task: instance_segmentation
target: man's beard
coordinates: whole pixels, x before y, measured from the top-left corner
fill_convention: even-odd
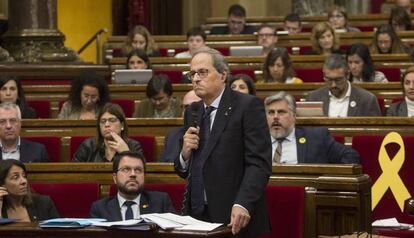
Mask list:
[[[280,126],[280,129],[277,131],[276,131],[272,129],[270,130],[271,136],[275,139],[285,138],[292,132],[293,128],[293,126],[292,126],[288,128],[284,128],[277,122],[273,122],[271,126]]]
[[[136,189],[127,189],[125,185],[118,186],[118,190],[123,194],[131,196],[137,196],[142,192],[144,188],[144,184],[139,184],[138,188]]]

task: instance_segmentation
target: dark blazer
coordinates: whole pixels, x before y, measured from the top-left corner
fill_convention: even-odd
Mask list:
[[[213,35],[221,35],[230,34],[228,26],[216,26],[218,27],[214,27],[210,30],[210,34]],[[245,25],[243,31],[239,34],[254,34],[254,33],[256,30],[256,28],[252,26],[248,25]]]
[[[387,110],[387,116],[396,116],[407,117],[408,115],[408,113],[407,104],[405,100],[404,100],[397,102],[390,105],[390,106]]]
[[[20,161],[25,163],[38,162],[48,162],[48,155],[44,145],[39,143],[28,140],[21,138],[20,145]],[[0,159],[2,159],[2,153],[0,153]]]
[[[263,103],[256,97],[235,92],[226,86],[218,107],[208,143],[203,151],[206,160],[203,166],[205,191],[208,203],[209,214],[212,222],[228,224],[230,219],[233,204],[239,204],[248,210],[251,217],[249,224],[241,233],[246,237],[253,237],[270,231],[270,225],[266,203],[265,189],[271,172],[271,144],[270,135],[267,125]],[[203,101],[194,103],[185,110],[184,125],[186,129],[192,124],[191,111],[193,107],[200,107],[198,119],[201,120],[203,111]],[[175,160],[175,171],[182,177],[186,178],[189,173],[181,170],[178,153]],[[190,194],[186,192],[185,208],[189,213]],[[182,148],[182,139],[179,147]]]
[[[181,152],[180,143],[180,138],[182,138],[185,133],[184,128],[185,127],[180,127],[172,130],[166,135],[164,143],[164,149],[162,154],[160,157],[159,161],[162,162],[174,162],[175,156]]]
[[[172,205],[170,197],[167,193],[151,191],[142,191],[140,199],[140,214],[159,213],[175,213],[175,209]],[[106,221],[119,221],[123,220],[119,205],[117,195],[112,197],[104,198],[97,201],[93,203],[91,209],[90,213],[91,217],[96,218],[103,218],[108,220]]]
[[[73,156],[73,161],[78,162],[108,162],[105,157],[105,151],[96,151],[96,141],[95,137],[91,137],[93,138],[89,138],[82,142],[82,143],[77,150]],[[141,146],[139,142],[129,138],[127,144],[131,152],[137,152],[143,154],[143,152]]]
[[[333,163],[337,164],[342,163],[360,163],[360,158],[359,154],[355,150],[340,143],[336,141],[330,134],[327,128],[310,128],[296,127],[295,131],[297,150],[297,155],[298,163]]]
[[[356,87],[351,84],[351,94],[349,99],[348,116],[382,116],[382,114],[376,97],[370,92],[362,88]],[[308,101],[323,101],[323,107],[324,115],[328,117],[330,100],[329,97],[329,87],[323,87],[310,92],[306,99]]]
[[[26,208],[29,215],[31,221],[33,222],[45,220],[49,219],[58,218],[59,214],[53,202],[50,198],[49,196],[39,195],[32,195],[32,203],[27,205]],[[7,218],[7,213],[6,206],[3,206],[1,211],[4,218]]]

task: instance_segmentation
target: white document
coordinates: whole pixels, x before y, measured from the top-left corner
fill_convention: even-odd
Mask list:
[[[387,219],[383,219],[374,221],[372,224],[372,226],[377,227],[384,227],[397,228],[401,228],[408,229],[414,226],[411,224],[399,223],[396,218],[389,218]]]
[[[189,216],[181,216],[170,213],[154,213],[152,214],[144,214],[140,217],[145,219],[144,220],[153,222],[160,226],[163,229],[190,230],[201,231],[211,231],[224,224],[206,222],[195,219]]]
[[[132,219],[123,221],[109,222],[93,222],[92,225],[95,226],[103,227],[120,226],[130,226],[135,225],[143,221],[143,219]]]

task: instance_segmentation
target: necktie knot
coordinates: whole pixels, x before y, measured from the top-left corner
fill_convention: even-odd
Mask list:
[[[203,116],[204,118],[210,116],[210,115],[216,108],[212,106],[207,106],[205,109],[204,115]]]
[[[134,201],[125,201],[124,204],[125,206],[130,207],[135,204],[137,203]]]

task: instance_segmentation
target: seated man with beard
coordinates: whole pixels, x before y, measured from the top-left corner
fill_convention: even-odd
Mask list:
[[[360,159],[358,152],[336,141],[330,134],[327,128],[309,128],[299,127],[295,125],[296,121],[296,103],[294,97],[283,91],[280,92],[265,99],[265,109],[272,142],[272,164],[283,163],[293,164],[302,163],[359,163]]]
[[[146,169],[145,164],[145,160],[142,155],[134,152],[125,151],[118,154],[113,161],[113,179],[118,189],[117,196],[101,199],[93,203],[90,213],[93,218],[103,218],[109,221],[118,221],[123,220],[136,219],[140,217],[140,214],[157,213],[161,213],[176,212],[167,193],[148,191],[144,191],[145,175]]]

